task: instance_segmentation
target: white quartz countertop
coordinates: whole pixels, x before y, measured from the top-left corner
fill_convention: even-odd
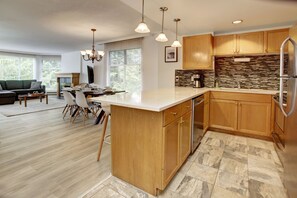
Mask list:
[[[94,97],[89,99],[90,101],[99,102],[106,104],[146,110],[159,112],[176,105],[196,97],[205,93],[209,91],[215,91],[232,92],[243,93],[264,94],[268,94],[272,95],[277,93],[277,91],[266,90],[254,89],[244,89],[222,88],[202,88],[180,87],[175,87],[173,88],[168,88],[146,91],[130,93],[118,93],[114,95],[107,95],[98,97]]]

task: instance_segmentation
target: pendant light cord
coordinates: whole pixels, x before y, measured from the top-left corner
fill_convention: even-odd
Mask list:
[[[142,22],[144,22],[144,0],[142,2]]]
[[[178,25],[178,21],[176,21],[176,41],[177,39],[177,33]]]
[[[162,32],[163,34],[164,26],[164,14],[165,10],[163,8],[162,13]]]
[[[94,46],[95,48],[94,43],[94,32],[96,31],[93,31],[93,46],[92,44],[93,49],[91,50],[95,51]]]

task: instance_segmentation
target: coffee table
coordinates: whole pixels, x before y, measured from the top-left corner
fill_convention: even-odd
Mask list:
[[[46,100],[46,104],[48,104],[48,94],[46,93],[31,93],[33,94],[19,95],[18,97],[20,106],[22,104],[22,100],[24,100],[24,104],[26,108],[27,106],[27,100],[34,99],[38,99],[39,97],[41,103],[42,101],[42,99],[45,98]]]

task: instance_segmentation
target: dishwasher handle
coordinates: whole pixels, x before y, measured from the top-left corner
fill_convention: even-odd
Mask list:
[[[194,100],[194,106],[195,106],[199,105],[205,101],[205,99],[201,99],[199,100]]]

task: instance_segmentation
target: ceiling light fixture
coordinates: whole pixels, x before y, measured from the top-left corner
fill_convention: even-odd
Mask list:
[[[142,2],[142,19],[141,21],[135,30],[135,32],[140,33],[149,33],[150,31],[148,27],[144,21],[144,0]]]
[[[236,20],[231,23],[235,24],[239,24],[243,22],[243,20]]]
[[[97,62],[101,61],[104,55],[104,51],[95,51],[94,36],[94,31],[95,33],[96,29],[91,29],[91,30],[93,33],[93,41],[92,50],[89,50],[81,51],[82,58],[86,61],[90,61],[91,60],[93,64],[94,62],[94,60],[99,61]]]
[[[156,41],[163,42],[167,42],[168,40],[168,39],[165,34],[164,31],[164,12],[168,10],[168,8],[166,7],[160,7],[160,11],[162,11],[162,30],[160,34],[156,37]]]
[[[178,22],[181,21],[179,18],[177,18],[173,20],[175,21],[173,22],[176,22],[176,39],[171,46],[172,47],[182,47],[182,46],[178,40]]]

